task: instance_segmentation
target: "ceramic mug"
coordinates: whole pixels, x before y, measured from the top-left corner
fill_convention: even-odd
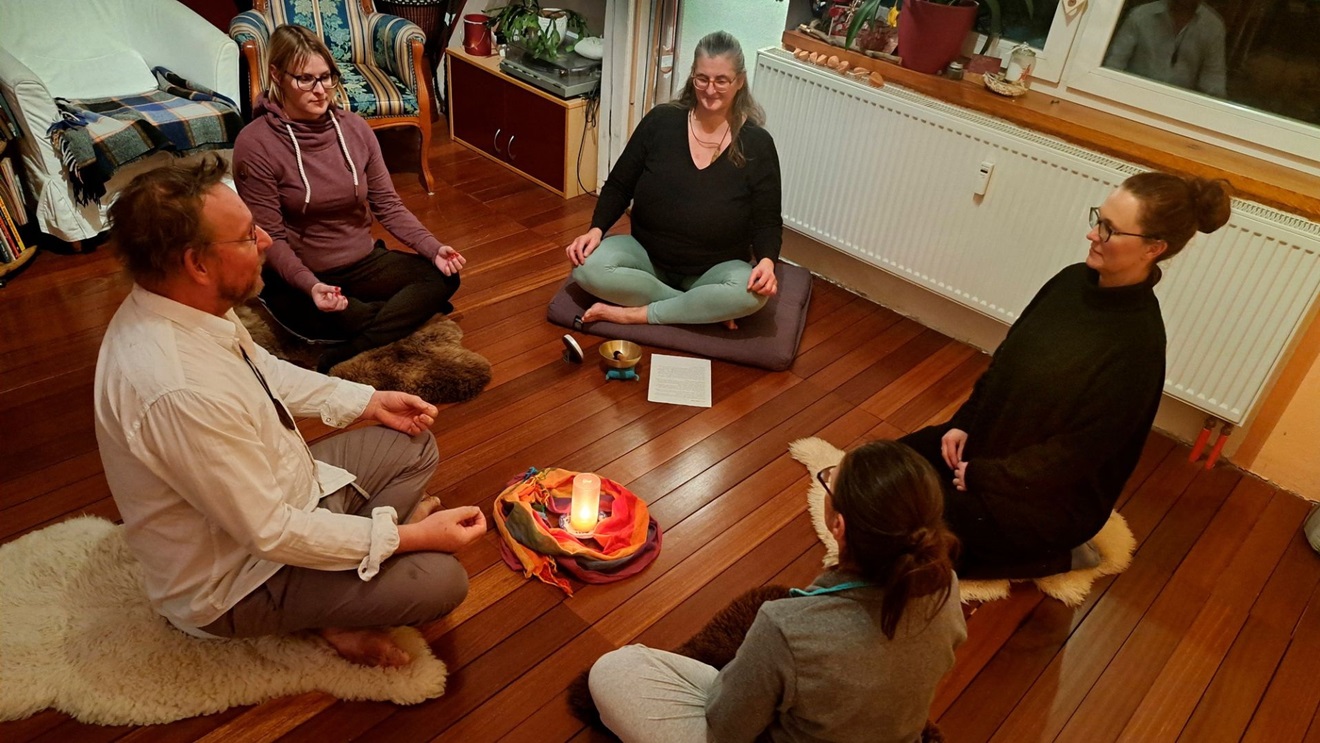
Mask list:
[[[464,23],[464,50],[469,54],[475,56],[490,56],[492,52],[492,41],[490,29],[488,25],[489,16],[478,13],[476,14],[468,14],[463,17]]]

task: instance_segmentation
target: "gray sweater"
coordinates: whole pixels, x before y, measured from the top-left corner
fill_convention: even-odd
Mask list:
[[[764,603],[735,659],[721,671],[707,702],[708,740],[720,743],[743,741],[799,742],[824,741],[879,743],[918,741],[939,679],[954,665],[954,649],[967,638],[956,581],[947,602],[936,608],[937,596],[912,601],[892,641],[880,630],[881,588],[862,587],[821,595],[796,597]],[[829,570],[818,577],[811,588],[834,586],[858,578]]]

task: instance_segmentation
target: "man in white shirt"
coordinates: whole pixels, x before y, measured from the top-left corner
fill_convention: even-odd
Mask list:
[[[332,378],[278,360],[254,343],[232,308],[259,293],[264,252],[271,242],[237,194],[223,183],[225,161],[210,155],[190,165],[174,165],[142,174],[122,192],[111,209],[111,241],[136,284],[108,326],[99,354],[95,384],[95,429],[107,480],[124,522],[129,546],[143,565],[146,590],[154,608],[181,630],[200,636],[242,637],[310,630],[319,632],[343,657],[362,664],[398,666],[411,660],[384,628],[429,621],[451,611],[467,595],[467,574],[452,554],[485,533],[485,518],[476,506],[439,511],[436,498],[421,499],[439,460],[430,428],[438,409],[417,397]],[[309,447],[293,424],[293,415],[316,416],[334,428],[362,420],[382,423],[333,436]]]
[[[1122,70],[1144,77],[1221,98],[1226,96],[1225,24],[1217,12],[1198,0],[1154,0],[1131,10],[1113,38],[1104,59],[1104,67]]]

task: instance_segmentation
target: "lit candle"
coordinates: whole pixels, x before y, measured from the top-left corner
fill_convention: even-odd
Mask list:
[[[574,478],[570,517],[570,526],[573,531],[580,533],[590,533],[595,529],[599,516],[600,480],[598,475],[591,473],[580,473]]]

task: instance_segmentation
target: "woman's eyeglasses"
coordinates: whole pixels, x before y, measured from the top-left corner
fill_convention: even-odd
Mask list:
[[[692,75],[692,81],[694,86],[699,89],[704,90],[712,88],[717,92],[726,92],[735,80],[725,77],[710,78],[704,75]]]
[[[1089,213],[1089,226],[1093,228],[1098,228],[1098,235],[1102,243],[1108,242],[1111,237],[1116,236],[1132,236],[1151,240],[1162,239],[1156,236],[1114,230],[1111,224],[1106,220],[1101,219],[1099,213],[1099,207],[1091,207]]]
[[[817,472],[816,477],[828,496],[833,500],[833,493],[830,484],[832,477],[837,465],[831,465]]]
[[[329,90],[338,86],[340,79],[339,74],[332,72],[325,73],[319,76],[315,76],[308,74],[294,74],[285,72],[294,82],[298,89],[309,92],[315,89],[316,85],[320,84],[323,90]]]

